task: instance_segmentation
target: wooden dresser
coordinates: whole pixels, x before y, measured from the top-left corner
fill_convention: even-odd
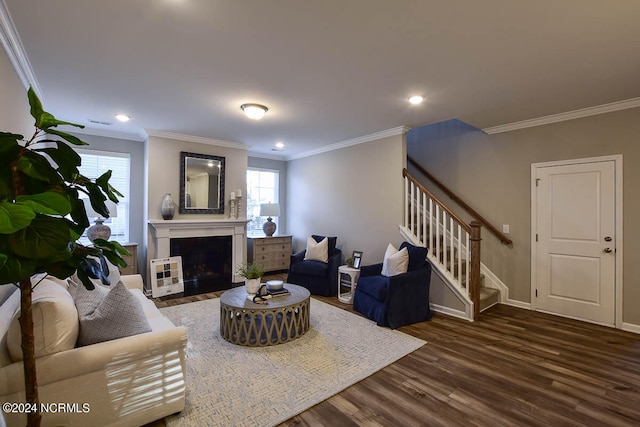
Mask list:
[[[248,256],[248,261],[261,264],[267,272],[282,270],[288,270],[290,265],[290,259],[292,252],[292,236],[275,236],[273,237],[249,237],[247,246]]]
[[[127,267],[121,268],[120,273],[121,275],[136,274],[138,273],[137,260],[137,249],[138,243],[127,243],[121,245],[132,254],[129,256],[123,256],[123,258],[127,263]]]

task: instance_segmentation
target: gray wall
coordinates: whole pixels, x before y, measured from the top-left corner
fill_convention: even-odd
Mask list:
[[[138,266],[144,266],[145,260],[144,255],[145,251],[143,246],[146,230],[146,206],[144,202],[146,176],[145,171],[145,143],[142,141],[137,141],[100,136],[76,133],[75,135],[90,145],[79,147],[86,150],[95,150],[107,152],[124,153],[130,154],[130,207],[129,230],[130,243],[138,243]],[[139,272],[144,272],[144,268],[139,268]]]
[[[304,158],[289,161],[287,177],[288,198],[287,203],[288,233],[294,235],[294,249],[305,249],[307,236],[314,234],[338,236],[337,245],[346,257],[350,256],[353,250],[363,250],[363,265],[381,262],[388,242],[398,246],[402,241],[398,229],[402,216],[402,170],[406,159],[404,137],[398,135]]]
[[[500,228],[502,224],[510,224],[513,247],[506,247],[483,230],[482,261],[509,287],[511,299],[529,302],[531,289],[530,234],[531,227],[530,178],[532,163],[622,154],[624,165],[624,225],[624,257],[623,322],[636,325],[640,324],[640,262],[640,229],[634,222],[640,215],[640,199],[637,194],[640,183],[640,170],[637,166],[640,161],[640,108],[626,110],[493,135],[487,135],[474,129],[424,129],[421,137],[419,131],[408,136],[407,149],[408,154],[419,159],[429,171],[493,224]]]
[[[176,209],[174,219],[221,219],[228,218],[230,193],[241,189],[246,196],[247,150],[231,148],[208,144],[150,136],[147,143],[147,158],[148,198],[146,207],[149,220],[162,220],[161,209],[162,199],[166,193],[171,193],[176,205]],[[220,156],[225,157],[225,214],[180,214],[178,209],[179,197],[180,151]],[[155,254],[155,245],[151,237],[151,232],[147,226],[146,236],[147,254]],[[243,212],[246,217],[246,204]],[[144,265],[148,265],[148,258]]]
[[[287,213],[286,209],[287,203],[287,167],[288,163],[285,161],[254,157],[248,157],[248,167],[252,168],[276,170],[279,172],[279,201],[281,212],[281,214],[278,218],[278,227],[276,233],[278,235],[290,234],[287,230]]]

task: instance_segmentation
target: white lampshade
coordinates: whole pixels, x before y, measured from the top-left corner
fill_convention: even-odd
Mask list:
[[[266,204],[261,204],[260,207],[260,216],[275,217],[279,216],[280,214],[279,204],[277,203],[268,203]]]
[[[97,217],[103,218],[103,216],[96,212],[91,205],[89,198],[84,198],[83,201],[88,218],[99,218]],[[105,204],[109,212],[109,218],[113,218],[117,217],[117,205],[110,200],[105,200]]]
[[[277,225],[272,221],[272,217],[280,215],[279,203],[268,203],[266,204],[260,204],[260,216],[268,216],[267,221],[263,225],[263,231],[267,237],[271,237],[275,233]]]
[[[103,223],[104,217],[95,211],[92,207],[89,199],[85,198],[83,201],[87,215],[87,218],[95,218],[95,224],[87,229],[87,236],[92,243],[97,238],[108,240],[111,235],[111,228]],[[109,217],[112,218],[117,217],[117,205],[113,202],[106,199],[105,204],[109,212]]]

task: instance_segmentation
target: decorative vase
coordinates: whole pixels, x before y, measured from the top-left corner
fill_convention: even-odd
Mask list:
[[[260,278],[256,278],[258,279],[245,279],[245,288],[247,293],[250,294],[255,294],[258,290],[260,287]]]
[[[161,209],[161,213],[164,220],[169,220],[173,219],[175,212],[175,205],[170,193],[166,193],[162,200]]]
[[[266,222],[263,225],[263,231],[267,237],[272,237],[276,230],[277,225],[273,222],[271,217],[268,217]]]

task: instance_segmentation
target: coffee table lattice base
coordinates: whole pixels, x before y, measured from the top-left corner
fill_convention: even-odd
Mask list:
[[[296,339],[305,334],[309,329],[309,317],[310,299],[306,299],[296,304],[284,307],[270,307],[252,309],[248,308],[240,308],[221,304],[220,313],[221,317],[220,330],[222,337],[232,343],[247,346],[265,346],[276,345]]]

